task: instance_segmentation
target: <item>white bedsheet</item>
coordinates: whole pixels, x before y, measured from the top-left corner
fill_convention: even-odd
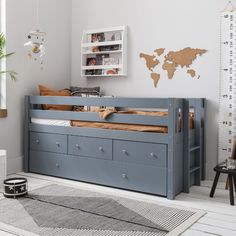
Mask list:
[[[49,119],[45,119],[31,118],[31,123],[44,125],[59,126],[71,126],[70,120],[63,120]]]

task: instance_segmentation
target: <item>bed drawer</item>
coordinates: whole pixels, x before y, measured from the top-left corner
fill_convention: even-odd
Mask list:
[[[68,156],[67,156],[63,154],[35,151],[30,151],[30,160],[29,167],[30,171],[36,173],[49,175],[61,177],[65,177],[65,168],[64,168],[68,161]]]
[[[118,161],[143,164],[150,165],[152,165],[160,167],[166,167],[167,165],[167,145],[161,144],[146,143],[138,142],[122,141],[114,140],[113,143],[113,156],[114,160]]]
[[[95,158],[106,159],[112,159],[112,140],[109,139],[93,138],[78,136],[69,136],[68,143],[68,153],[71,155],[75,155],[91,157]]]
[[[30,171],[36,173],[60,177],[77,180],[94,183],[110,186],[133,190],[155,194],[166,196],[166,189],[167,173],[166,168],[160,168],[153,166],[145,166],[137,164],[124,163],[113,161],[85,157],[65,155],[63,154],[37,151],[30,151],[30,164],[29,162]]]
[[[67,153],[67,136],[65,135],[52,134],[44,133],[31,132],[30,135],[30,149],[32,150],[36,150],[52,152],[61,153]]]
[[[162,195],[166,196],[167,192],[167,169],[165,168],[161,168],[154,166],[141,165],[137,164],[124,163],[120,170],[119,177],[121,181],[121,187],[133,190],[161,195]]]

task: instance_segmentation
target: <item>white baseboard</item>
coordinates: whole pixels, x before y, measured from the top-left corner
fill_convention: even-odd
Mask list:
[[[10,175],[8,174],[13,174],[23,171],[23,156],[19,156],[21,157],[11,158],[7,158],[7,174]]]

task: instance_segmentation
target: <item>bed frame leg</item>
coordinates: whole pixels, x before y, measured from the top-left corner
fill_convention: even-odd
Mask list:
[[[29,140],[29,125],[30,119],[29,114],[30,102],[30,98],[31,97],[27,96],[25,98],[25,109],[24,126],[24,153],[23,168],[24,172],[29,172]]]

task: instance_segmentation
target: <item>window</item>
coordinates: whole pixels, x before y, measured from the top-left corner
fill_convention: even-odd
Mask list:
[[[6,109],[6,76],[4,73],[2,76],[1,74],[0,85],[0,109]],[[6,0],[0,0],[0,32],[4,33],[5,36],[6,34]],[[2,58],[0,66],[1,70],[6,70],[6,60]]]

